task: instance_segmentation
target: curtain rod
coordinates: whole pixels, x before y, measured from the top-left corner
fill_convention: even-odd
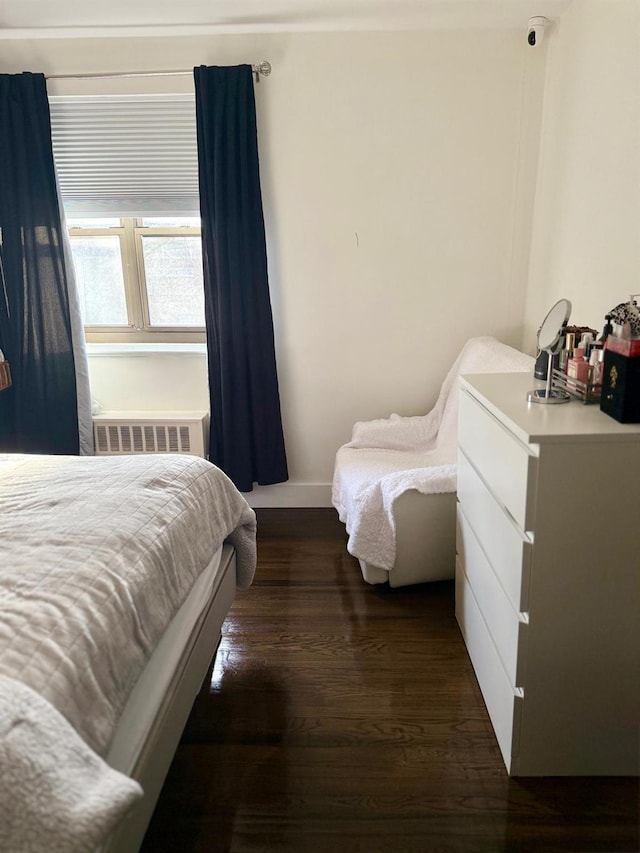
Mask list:
[[[152,77],[185,75],[193,73],[193,69],[183,69],[179,70],[142,71],[101,73],[71,74],[59,74],[45,75],[47,80],[71,79],[106,79],[136,77]],[[271,63],[265,60],[257,64],[251,66],[252,70],[256,77],[257,82],[259,79],[260,75],[267,77],[271,74],[272,68]]]

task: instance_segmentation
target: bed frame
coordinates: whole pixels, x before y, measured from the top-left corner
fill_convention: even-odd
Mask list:
[[[236,554],[229,544],[224,544],[222,552],[218,581],[208,606],[193,627],[168,691],[159,706],[151,712],[152,722],[148,736],[138,751],[112,766],[138,781],[143,789],[144,795],[117,829],[99,849],[99,853],[135,853],[139,850],[194,701],[209,670],[220,641],[222,625],[234,600],[236,588]]]

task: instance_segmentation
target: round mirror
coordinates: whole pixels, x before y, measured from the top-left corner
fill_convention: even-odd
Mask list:
[[[566,299],[561,299],[549,310],[538,331],[538,347],[540,352],[544,351],[548,354],[546,371],[547,375],[545,389],[533,389],[527,396],[528,402],[541,403],[561,403],[570,401],[570,396],[565,390],[553,388],[553,357],[556,353],[556,347],[562,339],[564,327],[569,318],[571,310],[571,302]]]
[[[562,334],[563,326],[568,320],[571,312],[571,304],[569,300],[565,299],[561,299],[552,306],[542,323],[538,332],[538,345],[541,350],[551,350],[558,342]]]

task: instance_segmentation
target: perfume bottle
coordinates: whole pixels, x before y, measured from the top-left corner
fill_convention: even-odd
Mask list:
[[[583,347],[575,347],[572,356],[567,362],[567,386],[575,390],[578,382],[586,384],[589,376],[589,364],[585,357],[586,351]]]
[[[572,357],[575,344],[575,333],[567,333],[564,338],[564,342],[563,347],[559,355],[559,369],[566,374],[568,360]]]

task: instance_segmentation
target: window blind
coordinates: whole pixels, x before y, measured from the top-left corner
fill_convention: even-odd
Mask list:
[[[197,145],[194,95],[49,96],[53,153],[63,203],[67,216],[111,215],[116,216],[159,216],[172,214],[199,215]]]

